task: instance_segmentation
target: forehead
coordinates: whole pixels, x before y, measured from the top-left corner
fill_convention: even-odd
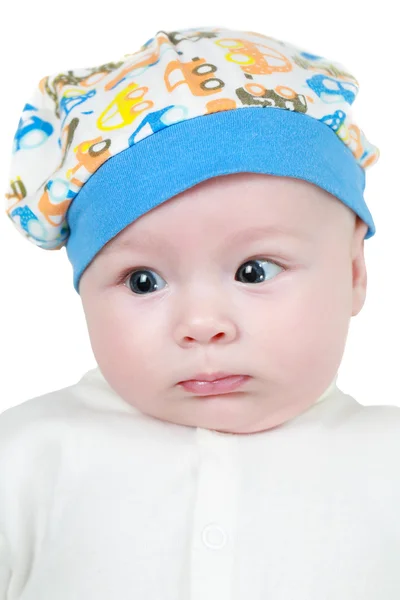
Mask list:
[[[305,239],[315,237],[329,210],[329,203],[339,202],[326,191],[310,183],[298,179],[251,173],[239,173],[226,176],[214,177],[191,188],[162,203],[126,227],[106,247],[111,250],[134,245],[151,248],[154,244],[181,245],[199,240],[224,239],[237,242],[258,237]]]

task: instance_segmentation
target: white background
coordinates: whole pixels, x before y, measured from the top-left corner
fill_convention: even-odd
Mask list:
[[[12,143],[21,113],[34,88],[43,76],[74,68],[89,67],[112,61],[135,51],[158,31],[205,26],[215,26],[257,31],[298,45],[310,52],[342,63],[360,82],[360,91],[353,107],[355,119],[370,141],[381,149],[381,159],[367,173],[366,200],[375,222],[378,233],[364,244],[368,273],[368,295],[363,311],[352,319],[337,385],[364,405],[383,404],[400,405],[400,394],[397,379],[400,366],[399,269],[399,227],[400,207],[398,183],[400,161],[398,20],[395,16],[396,4],[388,0],[369,2],[362,0],[328,2],[319,0],[274,2],[254,0],[246,5],[205,0],[200,3],[179,1],[138,3],[121,0],[109,4],[85,0],[61,2],[38,0],[24,3],[20,1],[4,3],[0,11],[0,48],[2,59],[0,106],[1,115],[0,184],[4,194],[7,187]],[[0,216],[0,299],[0,412],[36,396],[74,383],[89,369],[95,366],[80,300],[72,285],[72,270],[65,251],[46,251],[34,246],[19,234],[3,212]]]

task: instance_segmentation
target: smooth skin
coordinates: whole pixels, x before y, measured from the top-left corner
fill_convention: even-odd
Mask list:
[[[79,289],[93,351],[101,372],[109,384],[121,398],[145,414],[173,423],[231,433],[252,433],[268,430],[292,419],[312,406],[334,379],[342,359],[351,318],[360,312],[365,302],[367,281],[363,242],[368,226],[339,200],[314,184],[298,179],[246,172],[216,177],[203,182],[166,201],[132,223],[104,246],[84,272]],[[248,375],[252,378],[234,393],[204,397],[186,391],[178,383],[206,371]],[[249,228],[279,227],[293,230],[296,235],[281,235],[266,231],[256,239],[246,238]]]

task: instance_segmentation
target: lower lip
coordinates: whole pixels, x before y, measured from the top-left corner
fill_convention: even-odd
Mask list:
[[[231,376],[213,381],[212,382],[206,381],[189,380],[181,383],[182,387],[186,390],[201,395],[211,395],[228,393],[233,391],[250,379],[250,376]]]

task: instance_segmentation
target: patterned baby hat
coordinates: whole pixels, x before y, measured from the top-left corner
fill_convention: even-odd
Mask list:
[[[13,143],[9,188],[6,194],[6,213],[19,231],[38,247],[51,250],[65,246],[74,271],[74,285],[77,292],[82,273],[102,247],[132,221],[173,196],[211,177],[243,171],[265,173],[305,179],[328,191],[348,206],[368,224],[367,239],[375,234],[375,226],[363,196],[365,185],[365,170],[379,159],[379,149],[368,141],[353,119],[351,108],[359,89],[358,81],[342,65],[285,42],[260,33],[215,27],[202,27],[175,31],[160,31],[137,50],[117,61],[90,68],[79,68],[43,77],[23,109]]]

